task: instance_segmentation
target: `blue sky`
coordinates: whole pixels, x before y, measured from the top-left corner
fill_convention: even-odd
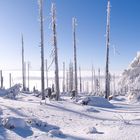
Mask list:
[[[72,33],[72,17],[76,17],[78,26],[77,27],[77,46],[78,64],[81,65],[82,69],[90,69],[92,64],[97,68],[99,67],[104,69],[105,65],[105,53],[106,47],[105,45],[106,41],[105,37],[106,27],[106,14],[107,0],[44,0],[44,15],[45,23],[44,21],[45,51],[45,57],[50,61],[50,53],[52,49],[51,42],[51,30],[49,27],[51,22],[50,15],[50,10],[52,1],[56,3],[57,13],[57,28],[59,64],[60,70],[62,67],[62,62],[64,61],[68,64],[73,58]],[[25,60],[30,61],[33,69],[40,69],[40,50],[39,46],[40,38],[38,16],[38,5],[37,0],[0,0],[0,69],[21,69],[21,34],[23,33],[24,37],[25,49]],[[127,67],[131,60],[136,56],[136,52],[140,50],[140,0],[111,0],[111,38],[110,61],[110,70],[122,70]],[[114,56],[113,50],[113,44],[121,54]]]

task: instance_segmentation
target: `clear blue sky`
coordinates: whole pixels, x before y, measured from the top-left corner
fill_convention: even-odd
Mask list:
[[[77,28],[77,46],[78,64],[80,64],[83,69],[90,69],[93,63],[96,68],[100,67],[103,69],[105,66],[105,52],[106,48],[105,44],[106,42],[105,38],[106,26],[106,14],[107,0],[52,0],[56,3],[57,13],[57,28],[59,60],[59,67],[62,68],[62,62],[64,61],[68,64],[70,60],[73,60],[72,33],[72,26],[71,21],[72,17],[76,17],[78,25]],[[40,38],[38,16],[38,5],[37,0],[0,0],[0,69],[21,69],[21,32],[24,36],[25,48],[25,61],[31,61],[32,69],[40,69],[40,50],[39,46]],[[119,70],[123,69],[128,66],[129,63],[140,49],[140,0],[111,0],[111,47],[115,45],[120,54],[114,56],[112,47],[110,53],[110,66],[112,70]],[[51,21],[50,16],[51,0],[44,0],[44,15],[45,23],[44,21],[45,37],[45,58],[48,58],[50,62],[50,53],[52,48],[51,43],[51,30],[49,27]]]

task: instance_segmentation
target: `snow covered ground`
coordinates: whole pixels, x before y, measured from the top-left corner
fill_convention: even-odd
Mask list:
[[[70,99],[70,97],[66,96],[62,96],[62,101],[52,101],[46,100],[46,105],[44,102],[40,105],[40,98],[36,97],[32,94],[21,93],[16,100],[7,99],[3,97],[0,97],[0,118],[1,122],[0,129],[0,140],[21,140],[25,139],[29,140],[58,140],[62,139],[69,140],[126,140],[140,140],[140,105],[137,103],[133,104],[129,102],[126,97],[120,96],[109,102],[113,105],[108,108],[104,106],[104,102],[108,102],[101,99],[102,103],[99,102],[100,98],[93,101],[99,100],[96,106],[90,105],[82,105],[75,101]]]

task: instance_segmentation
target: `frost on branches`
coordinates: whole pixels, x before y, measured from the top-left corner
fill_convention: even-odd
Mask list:
[[[129,95],[129,97],[130,99],[134,97],[134,96],[138,98],[139,98],[140,94],[140,52],[137,52],[137,56],[134,59],[130,64],[127,69],[125,69],[121,76],[119,83],[119,85],[120,93],[124,95]]]

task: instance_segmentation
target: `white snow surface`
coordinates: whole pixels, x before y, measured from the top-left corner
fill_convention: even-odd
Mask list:
[[[132,103],[134,104],[129,103],[126,97],[120,96],[122,97],[117,97],[113,100],[112,100],[110,104],[113,104],[114,108],[105,108],[103,105],[99,107],[95,106],[85,105],[78,104],[72,101],[70,97],[62,95],[62,101],[50,101],[46,98],[46,105],[44,101],[40,105],[40,98],[36,97],[32,94],[20,93],[16,100],[6,99],[0,96],[0,118],[1,122],[0,129],[0,140],[44,140],[119,140],[117,139],[124,140],[140,140],[140,105]],[[6,124],[14,125],[14,127],[10,128],[5,127],[5,123]],[[93,101],[96,102],[96,100]]]
[[[92,96],[88,96],[90,97],[84,97],[80,98],[78,102],[79,104],[83,104],[86,103],[87,105],[99,107],[108,108],[113,108],[114,107],[113,104],[110,103],[107,99],[100,97]]]

